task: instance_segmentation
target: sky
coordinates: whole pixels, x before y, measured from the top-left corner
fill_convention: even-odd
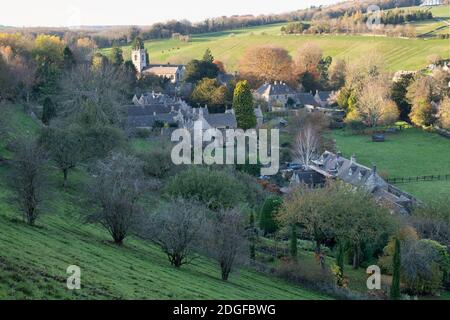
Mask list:
[[[259,14],[280,13],[309,7],[313,5],[318,6],[338,2],[337,0],[212,0],[160,0],[156,1],[144,0],[115,1],[110,0],[2,0],[0,7],[0,25],[23,27],[29,26],[65,27],[85,25],[148,25],[173,19],[179,20],[186,19],[194,22],[213,17],[247,14]]]

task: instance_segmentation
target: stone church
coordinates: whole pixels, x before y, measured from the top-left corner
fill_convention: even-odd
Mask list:
[[[167,64],[150,64],[149,57],[147,51],[142,44],[137,48],[133,48],[132,53],[132,61],[137,71],[142,75],[147,75],[151,74],[168,79],[174,84],[179,84],[183,80],[185,69],[185,65],[173,65],[169,63]]]

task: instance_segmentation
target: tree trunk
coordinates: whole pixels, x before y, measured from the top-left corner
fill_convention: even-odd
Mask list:
[[[354,249],[353,262],[353,269],[358,269],[360,262],[360,252],[359,245],[356,245]]]
[[[324,269],[325,271],[325,264],[324,257],[322,255],[321,248],[321,244],[319,240],[316,240],[316,246],[315,251],[317,256],[319,260],[319,263],[323,271]]]
[[[68,175],[68,171],[67,169],[63,169],[63,173],[64,179],[63,184],[64,190],[67,186]]]
[[[221,265],[221,273],[222,279],[223,281],[227,281],[229,276],[229,274],[231,270],[230,265],[229,267],[226,263],[222,262]]]

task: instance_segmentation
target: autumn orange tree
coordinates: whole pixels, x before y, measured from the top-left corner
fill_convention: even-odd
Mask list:
[[[265,82],[282,81],[292,83],[294,78],[293,76],[292,69],[293,64],[292,59],[286,50],[282,48],[270,46],[263,46],[259,47],[252,47],[247,50],[239,62],[239,70],[241,77],[248,80],[253,86],[257,86]]]

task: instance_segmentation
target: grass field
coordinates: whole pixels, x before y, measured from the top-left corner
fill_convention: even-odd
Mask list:
[[[51,196],[36,227],[30,227],[22,222],[21,215],[11,201],[12,192],[6,183],[11,172],[8,164],[0,163],[0,299],[250,299],[322,299],[327,297],[291,284],[276,278],[244,268],[233,273],[228,282],[221,281],[218,264],[208,259],[200,257],[191,264],[184,266],[178,270],[170,266],[166,256],[154,245],[136,238],[127,238],[123,247],[118,247],[111,242],[109,234],[99,226],[84,223],[84,214],[92,209],[85,201],[84,185],[87,177],[83,169],[79,169],[69,176],[69,186],[67,191],[62,191],[60,173],[52,172],[47,190]],[[18,107],[8,107],[3,116],[7,117],[10,128],[16,128],[15,135],[25,131],[32,133],[37,130],[37,125]],[[70,265],[77,265],[81,267],[81,281],[82,289],[78,291],[70,291],[66,289],[66,268]],[[3,145],[0,149],[0,158],[10,158]],[[149,196],[146,200],[150,202],[158,200]]]
[[[450,6],[437,6],[435,7],[411,7],[414,9],[418,9],[422,10],[427,9],[431,11],[433,15],[434,19],[430,21],[428,20],[410,23],[416,28],[417,37],[434,37],[440,34],[446,34],[450,33]]]
[[[345,157],[349,157],[353,154],[357,156],[357,161],[369,167],[373,164],[377,165],[379,172],[387,174],[390,177],[402,177],[426,175],[450,174],[450,140],[433,133],[428,133],[418,129],[411,128],[388,136],[386,141],[382,143],[375,143],[371,141],[371,136],[359,135],[354,135],[341,130],[337,130],[333,131],[333,136],[336,141],[337,149],[341,151]],[[437,199],[442,196],[449,196],[450,192],[450,181],[438,181],[434,182],[421,182],[402,184],[397,185],[402,189],[425,201],[431,201]]]
[[[146,42],[145,46],[148,50],[151,63],[186,63],[193,58],[201,58],[206,49],[210,48],[215,58],[224,62],[228,72],[236,71],[238,62],[245,50],[250,47],[264,45],[272,45],[286,48],[293,56],[301,45],[307,42],[314,42],[323,49],[325,55],[329,55],[335,58],[343,58],[352,61],[359,58],[369,51],[379,51],[385,58],[387,68],[392,71],[402,70],[416,70],[426,67],[426,57],[435,53],[440,55],[444,58],[450,58],[450,45],[448,40],[434,39],[413,39],[393,38],[381,36],[323,35],[281,35],[280,29],[283,24],[263,26],[223,32],[196,35],[192,37],[190,42],[186,43],[171,39]],[[436,11],[436,16],[448,17],[447,10],[450,6],[444,6],[431,9]],[[442,24],[433,20],[419,26],[433,30],[437,28],[434,24]],[[124,47],[124,56],[128,61],[131,56],[129,47]],[[108,54],[110,49],[104,49],[103,53]],[[428,29],[417,33],[429,32]]]

